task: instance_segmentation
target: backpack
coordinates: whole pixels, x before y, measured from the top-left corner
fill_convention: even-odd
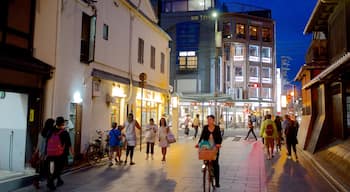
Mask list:
[[[57,132],[54,132],[48,140],[47,145],[47,156],[59,156],[63,154],[64,152],[64,145],[62,145],[60,138],[60,134],[65,130],[61,130]]]
[[[268,124],[266,127],[265,132],[267,136],[273,136],[273,125],[272,124]]]

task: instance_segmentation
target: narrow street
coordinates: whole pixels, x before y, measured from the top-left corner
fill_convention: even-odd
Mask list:
[[[150,192],[153,191],[166,192],[170,191],[189,192],[202,191],[201,168],[201,161],[198,160],[196,150],[194,146],[196,142],[190,138],[183,137],[175,144],[170,147],[169,150],[166,163],[161,163],[160,150],[157,146],[154,160],[145,160],[144,149],[141,153],[137,147],[135,158],[136,165],[115,165],[109,168],[106,163],[93,167],[67,174],[63,177],[65,184],[56,190],[68,192],[73,191],[85,191],[83,192],[102,191]],[[311,192],[328,191],[334,191],[327,183],[310,165],[300,154],[299,163],[294,160],[287,159],[285,150],[276,154],[273,160],[265,160],[262,142],[253,140],[245,141],[241,134],[229,133],[229,137],[225,138],[220,156],[221,176],[221,187],[215,191],[239,192],[248,191],[246,192],[283,191],[297,192],[306,191]],[[31,186],[17,190],[17,192],[35,191]],[[45,185],[41,185],[43,186],[41,191],[46,191]]]

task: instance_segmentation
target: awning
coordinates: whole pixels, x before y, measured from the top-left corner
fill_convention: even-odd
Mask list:
[[[336,62],[332,64],[318,75],[314,78],[308,83],[301,88],[303,89],[307,89],[311,87],[313,85],[319,82],[324,79],[333,72],[341,67],[346,64],[350,59],[350,52],[347,52],[344,56],[337,60]]]

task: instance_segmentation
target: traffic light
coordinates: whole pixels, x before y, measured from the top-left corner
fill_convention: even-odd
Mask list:
[[[252,84],[248,84],[248,87],[257,88],[259,87],[259,84],[258,83],[254,83]]]

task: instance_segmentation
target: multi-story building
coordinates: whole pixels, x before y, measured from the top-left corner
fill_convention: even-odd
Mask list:
[[[276,84],[275,38],[274,21],[268,16],[271,15],[268,9],[265,14],[259,16],[254,16],[254,13],[223,13],[220,18],[219,29],[222,34],[222,61],[220,69],[220,83],[220,92],[232,96],[235,110],[233,114],[233,121],[239,122],[239,119],[244,118],[244,113],[257,113],[261,115],[269,113],[271,114],[275,112]],[[267,17],[260,16],[267,15]]]
[[[200,107],[200,103],[208,102],[208,96],[213,95],[215,87],[215,50],[215,24],[216,18],[212,16],[215,5],[213,0],[199,0],[195,1],[187,0],[158,0],[160,1],[152,1],[159,13],[160,21],[159,25],[171,36],[172,40],[170,46],[171,50],[170,61],[170,84],[172,85],[174,93],[180,94],[180,107],[179,114],[183,117],[189,113],[192,117],[197,113],[204,115],[210,112],[207,107]]]
[[[106,0],[100,1],[82,0],[60,1],[51,2],[30,0],[24,1],[13,1],[7,0],[0,3],[0,34],[1,50],[8,51],[11,55],[1,51],[0,62],[1,82],[0,86],[1,96],[0,102],[1,120],[5,122],[0,130],[4,132],[4,140],[1,135],[1,145],[6,147],[0,154],[10,154],[10,158],[6,155],[1,157],[0,170],[23,171],[33,149],[36,145],[38,134],[43,121],[47,118],[55,118],[62,115],[67,121],[67,126],[77,158],[81,157],[92,138],[97,137],[96,130],[109,130],[112,122],[123,124],[126,119],[127,113],[133,112],[136,119],[144,126],[150,117],[157,122],[164,113],[168,112],[169,74],[169,43],[170,37],[157,25],[158,20],[149,1],[139,0]],[[145,73],[147,77],[145,87],[140,84],[140,73]],[[17,128],[23,130],[17,139]],[[7,138],[10,133],[15,133],[12,140]],[[14,169],[17,165],[22,169]],[[19,149],[23,150],[17,153]]]
[[[275,64],[274,22],[270,17],[271,11],[251,11],[240,14],[219,13],[215,18],[212,13],[219,11],[214,1],[202,0],[195,1],[173,0],[153,1],[160,13],[160,26],[169,33],[173,40],[171,44],[170,71],[170,83],[174,88],[174,92],[180,94],[180,115],[201,113],[204,117],[208,113],[223,115],[225,120],[235,120],[243,122],[244,118],[244,112],[261,110],[265,113],[274,113],[275,89]]]
[[[350,70],[350,37],[349,33],[350,21],[349,13],[350,7],[350,2],[346,0],[333,1],[329,0],[319,0],[316,5],[309,19],[304,31],[305,34],[312,34],[312,40],[309,48],[306,54],[306,63],[301,68],[295,79],[302,83],[302,92],[303,108],[302,119],[298,135],[299,145],[305,150],[315,156],[321,166],[327,169],[337,182],[344,187],[338,191],[346,191],[350,190],[349,181],[350,162],[348,157],[350,146],[349,138],[350,134],[350,98],[349,94],[350,86],[349,80]]]

